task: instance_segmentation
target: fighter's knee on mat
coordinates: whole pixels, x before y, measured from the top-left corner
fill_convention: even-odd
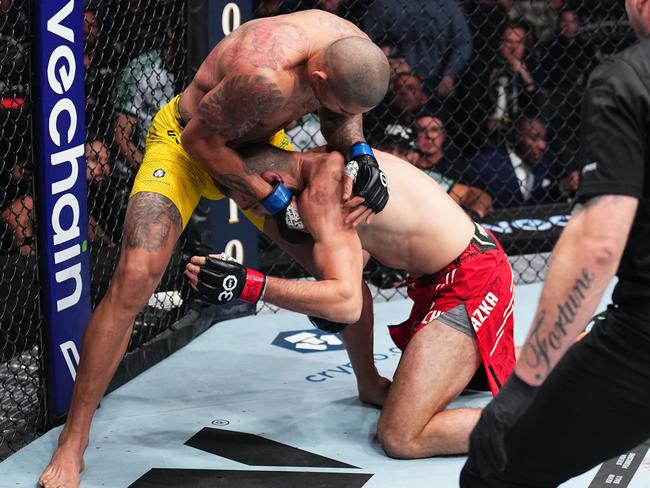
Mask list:
[[[411,459],[416,457],[415,450],[412,446],[414,442],[413,436],[399,428],[382,424],[380,420],[377,430],[377,437],[386,455],[392,458],[401,459]]]

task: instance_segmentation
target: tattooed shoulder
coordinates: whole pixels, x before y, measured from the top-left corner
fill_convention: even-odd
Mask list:
[[[350,23],[333,15],[331,16],[327,16],[323,15],[318,18],[320,25],[332,28],[341,34],[348,35],[357,34],[357,32]]]
[[[239,139],[245,135],[262,120],[269,117],[284,105],[285,99],[283,93],[274,81],[263,75],[252,75],[246,74],[231,77],[222,81],[220,85],[202,100],[197,111],[199,119],[205,129],[216,132],[229,140]]]
[[[171,200],[161,194],[150,192],[139,192],[129,200],[124,226],[124,236],[123,241],[126,249],[134,249],[138,248],[153,252],[157,251],[166,246],[169,239],[176,239],[182,230],[182,219],[179,211]]]

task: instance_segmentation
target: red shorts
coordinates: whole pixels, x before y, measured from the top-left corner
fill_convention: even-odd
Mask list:
[[[434,320],[450,323],[453,309],[454,322],[458,322],[458,316],[466,325],[467,333],[476,336],[483,363],[480,377],[474,379],[485,384],[485,373],[490,390],[495,395],[514,369],[515,361],[513,336],[514,320],[513,314],[514,298],[514,285],[512,272],[507,256],[492,233],[476,224],[476,231],[469,244],[462,254],[451,263],[436,273],[408,281],[408,294],[414,303],[409,319],[400,325],[388,326],[392,339],[399,348],[404,350],[413,336],[421,329]],[[443,316],[449,311],[448,317]],[[458,329],[462,327],[452,325]]]

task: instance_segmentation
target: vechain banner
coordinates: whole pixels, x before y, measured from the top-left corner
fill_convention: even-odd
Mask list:
[[[45,312],[48,341],[48,394],[50,413],[55,420],[67,413],[76,372],[82,335],[90,314],[90,284],[87,233],[86,167],[84,145],[85,140],[83,50],[82,20],[83,16],[83,0],[48,0],[36,2],[36,43],[38,92],[35,98],[36,143],[40,191],[38,200],[39,214],[41,276],[45,299]]]

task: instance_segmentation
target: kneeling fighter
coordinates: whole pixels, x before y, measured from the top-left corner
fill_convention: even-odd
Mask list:
[[[380,167],[391,183],[391,197],[384,210],[369,223],[353,227],[345,223],[347,215],[340,205],[344,172],[344,157],[339,153],[291,153],[264,144],[240,152],[246,166],[280,189],[287,188],[299,195],[292,200],[288,189],[285,205],[295,204],[296,220],[313,238],[313,265],[318,281],[292,281],[264,275],[221,257],[193,257],[185,270],[193,286],[216,303],[226,303],[238,297],[254,303],[263,296],[266,301],[287,309],[317,317],[316,324],[330,321],[351,324],[343,333],[360,390],[384,406],[378,424],[378,437],[389,457],[411,458],[467,452],[469,434],[479,417],[479,409],[444,409],[467,385],[488,387],[495,394],[511,372],[515,361],[513,341],[513,286],[512,273],[505,253],[493,235],[471,220],[457,204],[433,181],[411,165],[391,155],[376,151]],[[410,275],[408,294],[415,301],[410,317],[404,323],[388,327],[393,340],[404,352],[389,390],[372,363],[372,302],[362,280],[363,250],[388,266],[407,270]],[[263,205],[232,188],[223,188],[224,192],[244,208],[264,214]],[[389,393],[368,392],[373,387]]]

